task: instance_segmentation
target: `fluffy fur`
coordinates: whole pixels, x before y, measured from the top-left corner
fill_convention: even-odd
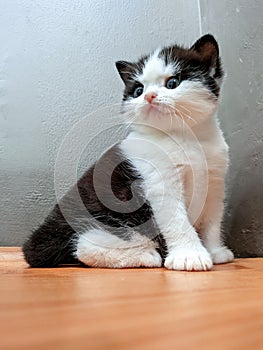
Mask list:
[[[105,153],[99,161],[85,173],[76,186],[85,208],[78,208],[72,189],[53,210],[40,228],[33,233],[25,243],[23,249],[25,258],[32,267],[56,266],[60,264],[79,261],[89,266],[118,268],[143,266],[152,267],[164,266],[169,269],[182,270],[210,270],[214,263],[225,263],[233,260],[233,253],[223,245],[220,227],[223,213],[224,181],[228,163],[228,149],[216,118],[216,114],[221,81],[223,74],[220,61],[218,45],[212,35],[204,35],[189,50],[176,45],[157,50],[151,54],[143,57],[137,62],[117,61],[116,66],[125,85],[123,100],[123,116],[131,123],[131,130],[127,138]]]

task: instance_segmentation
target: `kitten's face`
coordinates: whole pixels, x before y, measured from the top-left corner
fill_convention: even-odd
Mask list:
[[[191,128],[213,115],[216,111],[220,80],[222,77],[222,72],[218,55],[218,46],[214,38],[210,35],[206,35],[200,39],[189,49],[185,49],[178,46],[173,46],[156,51],[152,54],[144,57],[136,63],[120,61],[116,63],[117,68],[125,84],[124,96],[123,101],[124,113],[128,118],[133,118],[134,122],[142,123],[162,130],[167,132],[175,130],[181,126],[183,121],[188,124]]]

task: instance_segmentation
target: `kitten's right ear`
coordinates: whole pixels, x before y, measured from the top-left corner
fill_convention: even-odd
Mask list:
[[[125,84],[127,84],[128,80],[130,80],[130,78],[134,71],[134,67],[133,63],[125,61],[117,61],[115,64],[118,71],[120,75],[120,76]]]

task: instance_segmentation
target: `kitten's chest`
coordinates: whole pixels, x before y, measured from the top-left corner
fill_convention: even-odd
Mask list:
[[[227,149],[223,139],[221,144],[211,143],[202,143],[187,139],[159,138],[140,138],[133,135],[122,142],[120,146],[122,150],[128,158],[133,163],[140,174],[144,179],[149,190],[153,187],[164,187],[171,192],[176,191],[179,186],[184,187],[184,191],[190,191],[196,185],[203,187],[203,182],[208,182],[210,174],[216,171],[224,174],[227,164]]]
[[[214,166],[216,162],[220,162],[220,152],[218,147],[215,147],[211,144],[203,144],[195,140],[191,140],[182,138],[174,138],[170,137],[164,138],[149,138],[129,137],[123,141],[120,146],[123,151],[130,160],[144,164],[146,168],[151,167],[151,166],[163,174],[168,171],[171,174],[181,172],[183,168],[192,167],[200,169],[206,169]],[[226,156],[222,154],[223,158]]]
[[[122,150],[134,166],[145,181],[148,188],[164,187],[172,193],[179,186],[183,185],[185,177],[190,178],[187,174],[192,171],[199,177],[202,177],[202,173],[207,171],[207,161],[206,156],[200,147],[193,145],[188,145],[168,139],[164,140],[153,139],[141,139],[129,138],[122,142],[120,146]]]

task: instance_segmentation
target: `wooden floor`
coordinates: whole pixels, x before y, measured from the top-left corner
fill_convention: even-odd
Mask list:
[[[212,272],[179,272],[160,269],[130,269],[118,270],[71,267],[52,269],[31,269],[27,267],[18,248],[0,248],[0,349],[68,350],[89,349],[141,349],[146,350],[163,349],[220,350],[263,349],[263,259],[242,259],[230,264],[216,266]]]

